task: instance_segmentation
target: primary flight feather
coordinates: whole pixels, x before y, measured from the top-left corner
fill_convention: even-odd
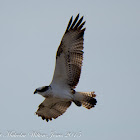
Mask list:
[[[55,69],[52,81],[50,85],[37,88],[34,92],[34,94],[37,93],[45,97],[45,100],[40,104],[36,113],[37,115],[42,117],[43,121],[44,119],[48,122],[50,120],[55,119],[59,116],[63,114],[71,104],[73,102],[78,106],[83,106],[88,109],[89,109],[95,106],[97,102],[95,98],[97,96],[92,92],[78,92],[74,90],[78,83],[80,77],[83,58],[83,45],[85,28],[83,28],[85,21],[83,23],[83,18],[82,16],[79,20],[79,13],[74,20],[73,22],[73,17],[71,17],[63,37],[57,51],[56,56],[56,60]]]

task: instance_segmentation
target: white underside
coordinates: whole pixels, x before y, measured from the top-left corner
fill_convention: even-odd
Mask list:
[[[51,91],[51,95],[55,98],[58,98],[66,100],[73,100],[73,93],[72,95],[70,88],[66,85],[62,85],[52,84],[50,85],[52,89]]]

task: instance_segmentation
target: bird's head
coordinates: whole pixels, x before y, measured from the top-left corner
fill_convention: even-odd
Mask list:
[[[40,87],[36,89],[35,88],[34,94],[39,94],[45,97],[47,94],[47,92],[50,88],[50,86],[42,86],[44,87]]]

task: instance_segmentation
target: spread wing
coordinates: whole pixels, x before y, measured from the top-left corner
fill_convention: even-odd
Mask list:
[[[52,120],[52,118],[55,119],[59,116],[63,114],[71,104],[71,101],[63,101],[59,99],[55,98],[46,98],[39,106],[37,111],[36,113],[37,115],[42,117],[43,121],[45,118],[47,122],[50,120]]]
[[[70,86],[71,88],[75,88],[79,81],[80,76],[81,72],[82,63],[83,57],[83,43],[84,37],[83,39],[85,28],[83,28],[85,22],[86,21],[82,22],[83,18],[82,16],[79,20],[79,13],[73,22],[72,21],[72,16],[69,22],[66,30],[59,47],[56,54],[56,59],[55,70],[52,82],[52,84],[61,84],[65,85],[66,84]]]

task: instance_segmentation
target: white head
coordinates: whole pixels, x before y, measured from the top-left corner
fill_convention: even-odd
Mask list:
[[[42,86],[44,87],[40,87],[36,89],[35,88],[34,94],[39,94],[45,97],[46,97],[49,92],[51,87],[49,86]]]

